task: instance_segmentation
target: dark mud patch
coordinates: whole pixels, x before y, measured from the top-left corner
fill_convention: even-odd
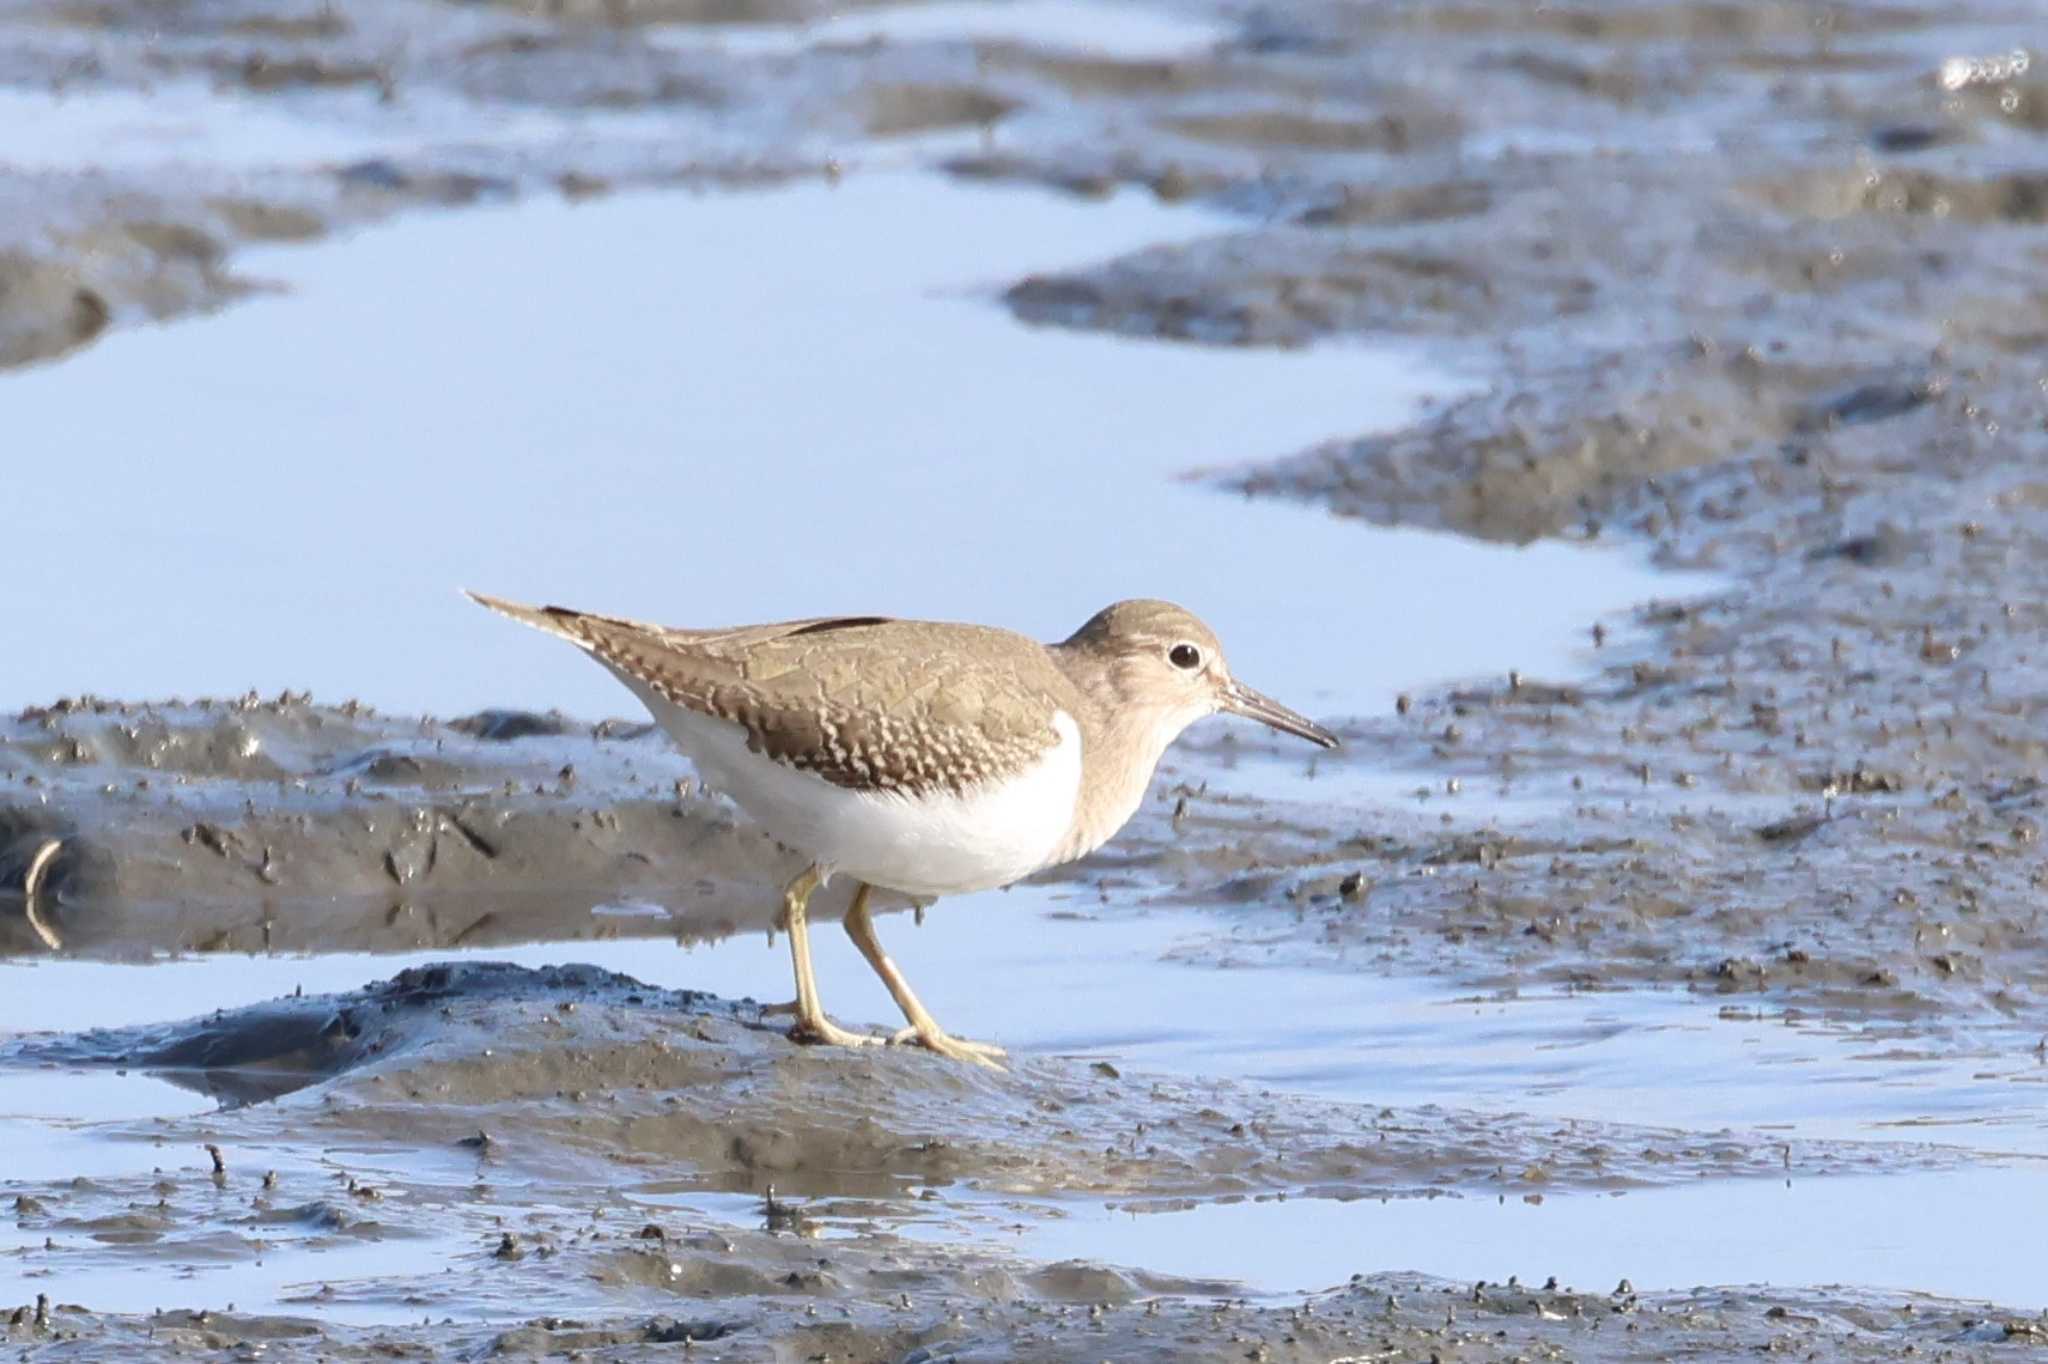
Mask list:
[[[541,998],[606,1007],[640,1007],[652,993],[683,1015],[732,1014],[738,1006],[725,1006],[710,997],[651,990],[637,981],[585,965],[532,969],[491,962],[454,962],[410,969],[349,995],[293,996],[185,1022],[57,1036],[15,1037],[0,1046],[0,1063],[68,1066],[110,1066],[159,1074],[234,1102],[272,1099],[422,1046],[434,1030],[421,1022],[422,1011],[438,1011],[439,1024],[454,1022],[457,1002],[476,1012],[492,1000]]]
[[[1224,145],[1319,152],[1366,152],[1407,153],[1419,143],[1449,141],[1456,137],[1459,125],[1447,115],[1428,120],[1408,115],[1384,115],[1363,109],[1346,118],[1333,111],[1309,115],[1290,108],[1269,108],[1221,114],[1180,116],[1167,122],[1166,130],[1181,137]]]
[[[1972,1014],[2005,1025],[2034,1011],[2048,977],[2031,889],[2039,877],[2042,783],[2022,715],[1983,691],[1984,670],[2024,646],[2014,621],[1995,608],[1996,633],[1959,635],[1900,632],[1883,649],[1829,654],[1816,693],[1746,694],[1725,669],[1638,651],[1588,682],[1563,686],[1520,677],[1415,700],[1404,715],[1349,725],[1350,745],[1276,802],[1247,795],[1295,768],[1287,753],[1239,736],[1190,740],[1138,820],[1103,853],[1047,878],[1126,888],[1219,912],[1228,931],[1294,935],[1302,960],[1371,959],[1488,988],[1674,986],[1893,1018]],[[800,862],[715,794],[697,789],[686,762],[649,726],[494,712],[446,724],[290,699],[157,707],[78,702],[26,713],[0,740],[0,940],[11,953],[126,958],[153,952],[397,951],[633,936],[691,942],[774,928],[781,885]],[[1969,555],[1982,536],[1888,524],[1816,545],[1788,572],[1850,583],[1934,556]],[[1728,642],[1725,602],[1645,611],[1652,630]],[[1929,674],[1951,680],[1966,704],[1931,725],[1910,687]],[[1839,708],[1854,715],[1856,744],[1801,742],[1801,729]],[[1817,409],[1833,416],[1895,403],[1852,390]],[[1917,401],[1861,430],[1932,418],[1936,403]],[[1991,768],[1967,769],[1973,731],[2001,758]],[[819,897],[819,916],[836,917],[850,891],[837,884]]]
[[[1496,989],[1601,989],[1646,984],[1831,1011],[1845,1017],[1979,1023],[2000,1030],[2038,1017],[2048,977],[2032,890],[2041,879],[2035,740],[2005,707],[1981,704],[1928,723],[1911,683],[1956,665],[1920,658],[1927,642],[1902,630],[1888,645],[1896,665],[1866,649],[1827,667],[1836,680],[1815,697],[1786,688],[1746,695],[1742,674],[1652,654],[1584,688],[1552,689],[1528,681],[1415,701],[1406,716],[1356,727],[1351,761],[1425,773],[1402,803],[1330,834],[1309,867],[1252,872],[1162,846],[1152,854],[1195,900],[1230,908],[1236,932],[1258,935],[1285,961],[1365,960]],[[1800,726],[1836,712],[1856,718],[1858,743],[1800,742]],[[1738,603],[1686,608],[1681,629],[1719,640]],[[1805,575],[1874,573],[1846,555],[1799,564]],[[1768,667],[1772,641],[1751,640],[1755,667]]]
[[[937,129],[962,127],[991,128],[1017,108],[1016,103],[972,86],[896,85],[871,88],[863,92],[858,103],[859,114],[870,136],[895,137]]]
[[[1403,326],[1427,326],[1430,317],[1447,333],[1464,333],[1498,320],[1504,303],[1500,262],[1484,266],[1431,249],[1358,248],[1309,227],[1290,234],[1262,233],[1248,251],[1245,239],[1225,238],[1189,246],[1162,247],[1084,271],[1029,276],[1008,289],[1004,301],[1025,321],[1089,326],[1123,333],[1236,345],[1300,345],[1335,331],[1371,329],[1399,320]],[[1441,200],[1421,190],[1410,199],[1336,196],[1335,202],[1300,209],[1302,220],[1318,223],[1368,220],[1380,214],[1448,217]],[[1534,318],[1574,311],[1588,284],[1547,279],[1544,289],[1524,289],[1514,301]]]
[[[13,252],[0,255],[0,365],[13,365],[60,355],[95,338],[107,325],[110,314],[106,301],[68,265]]]
[[[1980,176],[1958,176],[1902,167],[1882,171],[1870,169],[1844,171],[1833,176],[1804,175],[1756,186],[1756,193],[1768,204],[1790,214],[1826,220],[1861,214],[1921,215],[1967,223],[2028,225],[2048,222],[2048,172],[2015,172]]]
[[[0,234],[0,366],[53,359],[93,340],[124,314],[159,319],[226,304],[257,287],[227,270],[221,225],[209,213],[184,211],[165,205],[159,214],[143,199],[118,219],[82,223],[9,247],[10,234]],[[20,197],[0,175],[0,202]]]
[[[26,710],[0,729],[0,952],[126,958],[156,952],[395,951],[637,935],[692,942],[773,927],[782,887],[802,864],[719,795],[700,788],[688,763],[650,723],[615,720],[583,725],[556,714],[493,710],[449,721],[380,715],[355,703],[327,707],[290,693],[275,699],[131,704],[80,698]],[[1192,827],[1171,825],[1162,806],[1141,822],[1142,838],[1171,840],[1234,826],[1271,854],[1306,851],[1322,822],[1302,823],[1250,804],[1214,809]],[[852,893],[842,881],[820,893],[813,913],[835,919]],[[1049,877],[1085,876],[1123,860],[1132,844]],[[883,893],[877,905],[900,910],[909,900]]]
[[[626,930],[717,936],[768,921],[790,857],[763,835],[740,827],[730,805],[695,788],[685,765],[643,724],[567,728],[559,718],[495,712],[450,723],[382,718],[358,706],[322,707],[288,696],[279,700],[137,706],[77,701],[22,714],[0,739],[0,860],[19,869],[51,839],[61,846],[37,886],[46,917],[70,951],[129,953],[152,950],[403,949]],[[609,898],[668,905],[671,917],[596,924],[588,911]]]

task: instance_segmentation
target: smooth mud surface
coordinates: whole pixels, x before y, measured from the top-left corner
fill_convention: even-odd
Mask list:
[[[1674,4],[809,6],[734,4],[5,7],[0,26],[0,361],[24,444],[25,647],[1,658],[0,893],[0,1338],[20,1357],[956,1359],[2006,1359],[2048,1355],[2048,954],[2041,923],[2048,333],[2048,95],[2025,8]],[[1259,681],[1339,727],[1347,747],[1314,757],[1233,727],[1195,730],[1116,843],[1029,886],[883,918],[880,930],[943,1022],[1012,1049],[1009,1073],[968,1072],[908,1049],[797,1047],[761,1005],[789,993],[773,889],[794,864],[639,721],[603,722],[603,677],[539,639],[455,634],[452,587],[621,592],[679,620],[848,608],[973,613],[1053,634],[1066,600],[1168,565]],[[826,1002],[847,1025],[882,1029],[889,1001],[829,926],[817,943]],[[977,506],[1078,546],[1043,575],[1001,571],[1026,544],[932,517]],[[47,702],[55,691],[157,695],[260,684],[371,701]],[[784,524],[759,525],[746,478],[779,480]],[[414,221],[361,243],[320,240],[404,212]],[[225,306],[180,336],[142,323]],[[441,382],[460,355],[500,387]],[[89,496],[65,461],[109,472]],[[1082,512],[1042,488],[1095,488]]]

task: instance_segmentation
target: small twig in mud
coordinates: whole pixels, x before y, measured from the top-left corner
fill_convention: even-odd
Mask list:
[[[62,950],[62,940],[52,925],[45,921],[39,911],[39,899],[43,881],[62,847],[62,840],[52,838],[45,841],[30,860],[23,882],[24,912],[30,926],[47,948],[53,951]]]
[[[804,1223],[804,1217],[799,1207],[780,1201],[776,1197],[774,1186],[770,1183],[764,1190],[763,1214],[766,1229],[772,1231],[799,1229]]]

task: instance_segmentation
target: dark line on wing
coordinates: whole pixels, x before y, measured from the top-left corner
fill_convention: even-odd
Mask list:
[[[870,626],[890,623],[892,618],[877,616],[861,616],[840,618],[817,622],[789,632],[785,638],[791,638],[824,633],[837,630]]]

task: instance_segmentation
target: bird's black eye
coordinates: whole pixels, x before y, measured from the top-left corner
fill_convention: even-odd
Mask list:
[[[1184,670],[1193,670],[1200,666],[1202,658],[1199,648],[1187,643],[1180,643],[1172,647],[1168,655],[1169,661],[1175,666]]]

